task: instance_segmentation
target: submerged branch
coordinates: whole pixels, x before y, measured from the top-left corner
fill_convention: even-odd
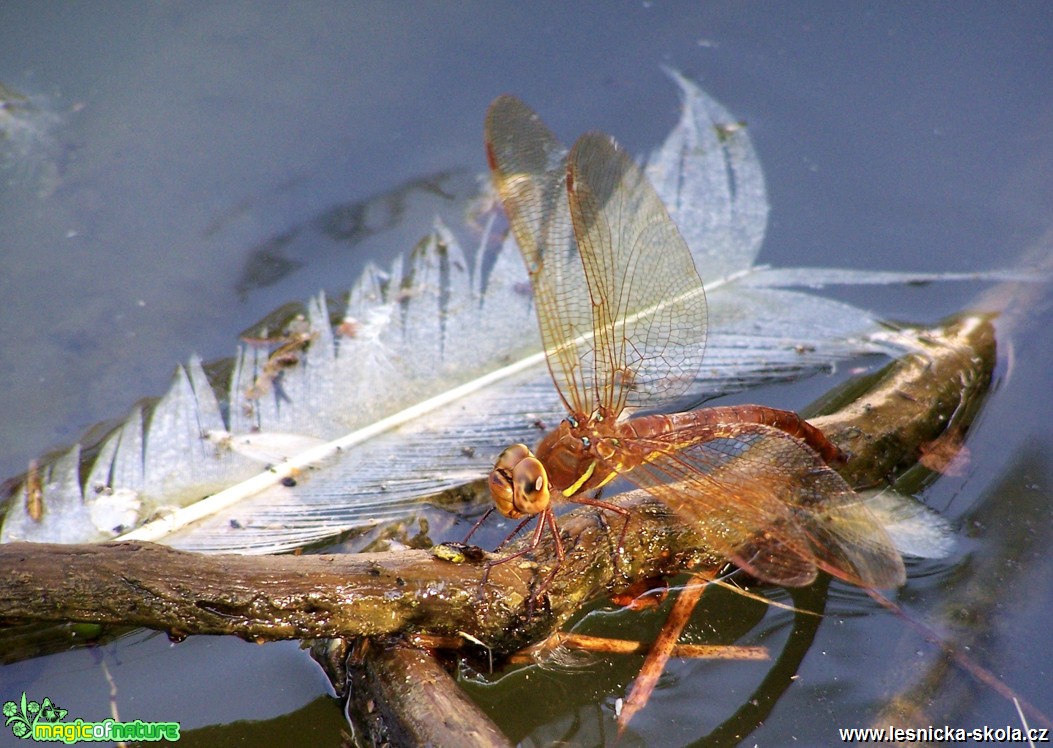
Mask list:
[[[615,566],[613,547],[621,530],[621,520],[587,506],[561,517],[560,526],[568,556],[540,597],[531,596],[539,581],[547,579],[556,557],[551,542],[542,543],[529,564],[507,563],[494,567],[484,588],[485,560],[451,563],[423,550],[373,554],[281,556],[196,555],[149,543],[126,542],[99,545],[11,544],[0,546],[0,567],[9,570],[0,592],[0,621],[74,621],[143,626],[179,636],[194,634],[232,634],[253,640],[372,636],[418,633],[471,637],[498,652],[509,653],[551,634],[586,601],[626,587],[637,580],[721,561],[699,550],[697,538],[663,506],[639,490],[610,499],[632,512],[632,532],[625,534],[625,553]],[[919,352],[895,361],[873,387],[834,414],[814,421],[853,456],[843,471],[853,485],[871,484],[917,460],[920,446],[940,436],[948,426],[965,427],[988,383],[994,364],[994,332],[988,320],[972,315],[918,337]]]
[[[400,644],[379,647],[373,640],[361,639],[348,660],[352,695],[348,702],[348,713],[352,723],[365,732],[359,743],[371,745],[408,746],[458,746],[462,748],[509,748],[512,744],[453,681],[440,662],[427,652]]]

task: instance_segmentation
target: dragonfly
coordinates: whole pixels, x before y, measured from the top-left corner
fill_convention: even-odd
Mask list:
[[[484,121],[486,150],[493,181],[528,271],[548,368],[568,416],[532,449],[518,443],[501,452],[487,480],[495,508],[508,518],[539,518],[529,550],[537,547],[547,526],[553,535],[560,561],[564,555],[552,506],[561,501],[595,505],[625,515],[619,549],[630,519],[626,510],[595,498],[597,492],[617,477],[644,489],[692,524],[702,543],[761,581],[786,586],[806,586],[822,571],[869,589],[898,587],[906,581],[902,557],[875,514],[831,466],[842,459],[841,451],[818,430],[794,412],[758,405],[708,407],[673,413],[633,415],[638,410],[658,407],[684,393],[699,373],[708,332],[705,289],[687,245],[644,172],[610,136],[595,131],[581,136],[568,152],[532,109],[514,96],[494,99]]]

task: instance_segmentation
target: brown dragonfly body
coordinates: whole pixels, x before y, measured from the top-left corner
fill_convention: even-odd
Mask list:
[[[686,391],[701,366],[707,327],[707,300],[690,252],[642,170],[607,135],[586,133],[568,153],[532,110],[514,97],[503,96],[492,103],[486,119],[486,147],[493,178],[530,275],[549,370],[569,416],[532,450],[518,443],[502,452],[488,481],[497,509],[510,518],[540,515],[535,544],[547,525],[556,535],[557,550],[561,550],[551,503],[563,499],[623,511],[589,496],[619,475],[651,493],[692,523],[705,543],[762,580],[785,585],[807,585],[820,569],[868,588],[898,586],[906,578],[901,557],[878,520],[829,464],[842,459],[837,447],[795,413],[757,405],[714,407],[664,415],[628,416],[632,409],[656,406]]]
[[[842,462],[842,453],[821,432],[794,412],[758,405],[743,405],[705,408],[669,414],[648,415],[613,423],[602,417],[586,421],[579,415],[565,420],[540,440],[532,455],[543,465],[550,486],[567,499],[603,487],[617,474],[629,471],[647,461],[654,451],[641,446],[661,441],[664,449],[681,449],[729,435],[747,423],[771,426],[803,440],[828,463]],[[512,505],[501,508],[502,513],[513,518],[538,512]],[[729,432],[729,424],[735,424],[735,428]]]

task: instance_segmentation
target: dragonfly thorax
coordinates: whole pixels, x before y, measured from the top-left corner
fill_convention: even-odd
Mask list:
[[[561,422],[559,426],[547,434],[539,443],[535,454],[545,467],[549,480],[553,487],[561,492],[577,481],[586,469],[591,459],[589,451],[591,444],[586,433],[581,433],[588,429],[572,418]]]
[[[609,481],[611,471],[600,458],[610,453],[610,445],[617,442],[616,435],[611,433],[616,427],[613,419],[607,419],[599,410],[589,418],[570,417],[542,439],[536,448],[536,457],[544,466],[551,486],[567,497],[573,496],[600,486]]]

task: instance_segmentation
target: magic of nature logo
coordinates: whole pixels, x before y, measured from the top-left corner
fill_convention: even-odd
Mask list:
[[[180,736],[180,722],[145,722],[141,720],[121,722],[109,718],[99,722],[89,722],[79,718],[72,721],[66,721],[68,710],[60,707],[46,697],[40,702],[28,700],[24,691],[19,701],[10,700],[3,703],[2,710],[6,725],[16,738],[48,742],[62,742],[68,744],[79,742],[112,741],[178,741]]]

